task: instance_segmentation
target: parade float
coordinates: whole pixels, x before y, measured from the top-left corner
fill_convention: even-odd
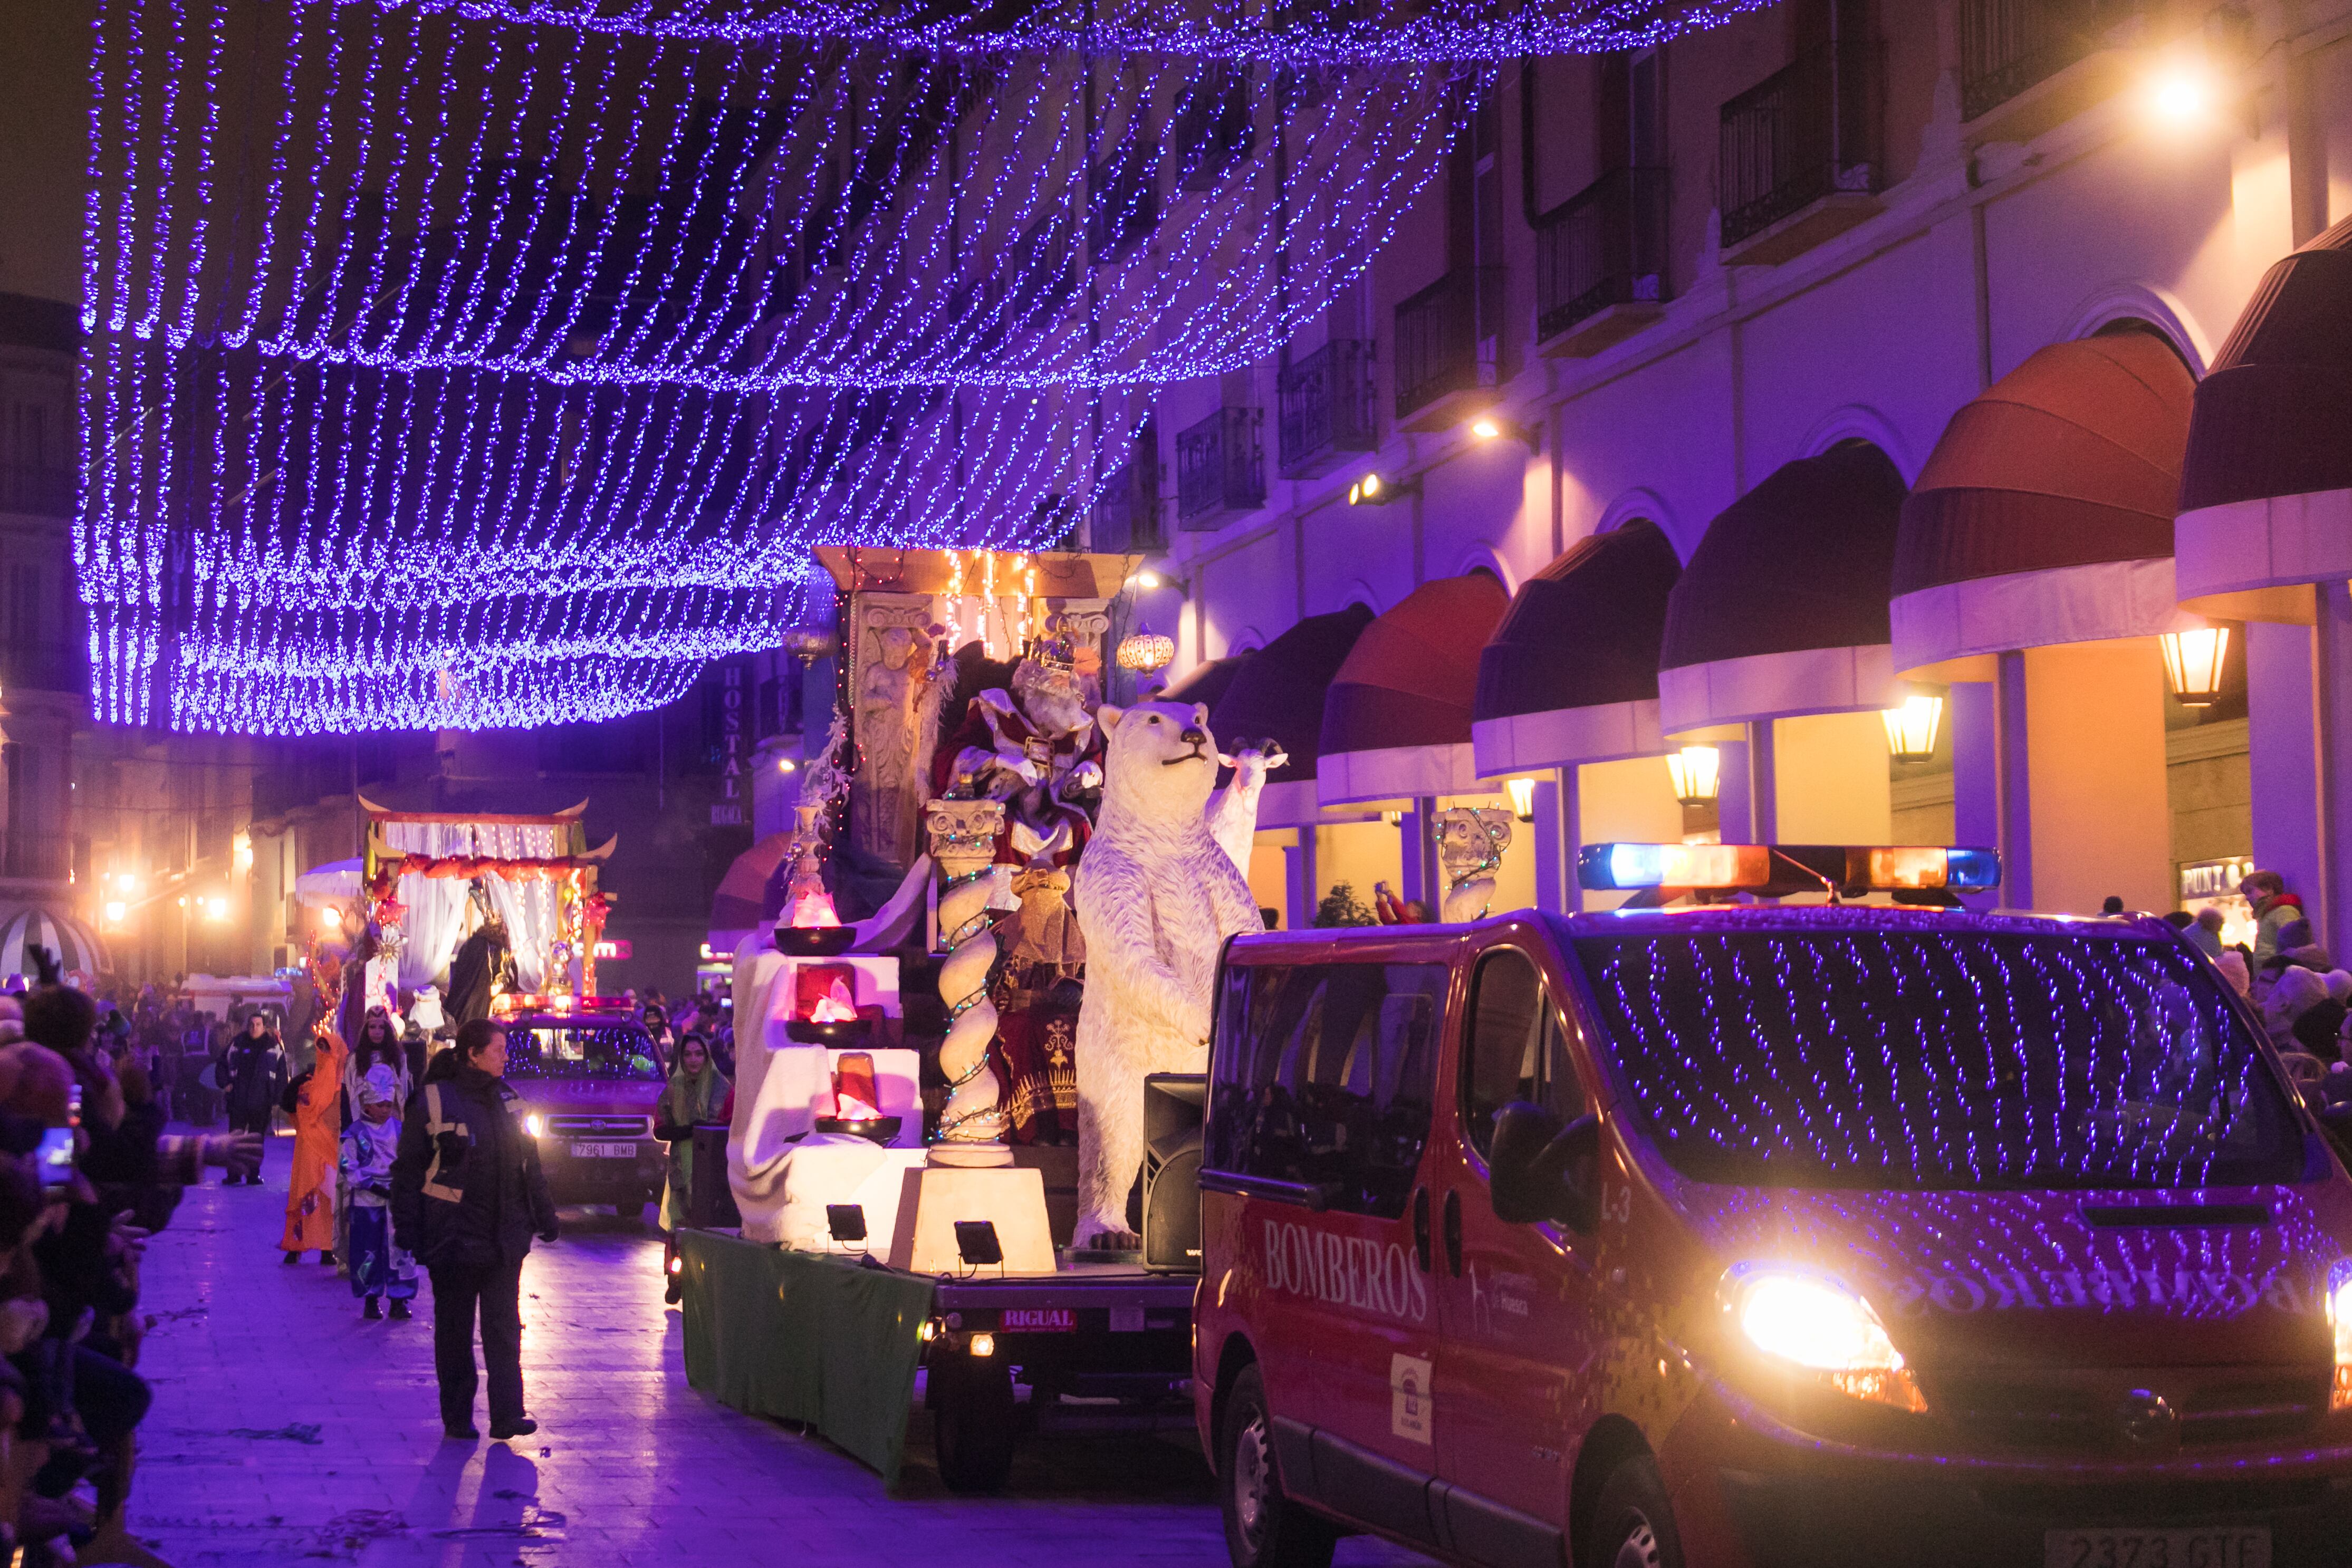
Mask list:
[[[768,919],[740,942],[733,970],[738,1075],[726,1164],[741,1230],[681,1236],[688,1371],[695,1384],[743,1408],[808,1421],[886,1474],[895,1473],[919,1367],[943,1475],[956,1487],[1001,1481],[1015,1430],[1013,1364],[1030,1389],[1027,1419],[1050,1420],[1061,1397],[1115,1393],[1150,1406],[1184,1379],[1192,1281],[1185,1259],[1150,1267],[1129,1202],[1147,1163],[1146,1075],[1203,1070],[1209,974],[1219,938],[1257,915],[1222,841],[1245,842],[1265,758],[1252,757],[1212,831],[1206,811],[1219,767],[1196,708],[1126,709],[1104,700],[1118,664],[1122,585],[1140,562],[1134,556],[851,549],[819,551],[837,587],[836,708],[827,745],[806,766],[792,844],[769,874]],[[1150,898],[1132,886],[1098,920],[1072,901],[1076,888],[1163,875],[1129,843],[1100,852],[1123,869],[1107,881],[1086,860],[1099,833],[1137,819],[1118,784],[1120,734],[1153,747],[1152,783],[1189,776],[1190,854],[1220,873],[1217,919],[1179,934],[1181,981],[1154,951]],[[1134,1031],[1085,1024],[1089,964],[1149,998],[1183,990],[1191,1038],[1126,1059]],[[1116,1195],[1077,1232],[1080,1186]],[[1101,1035],[1091,1069],[1080,1043],[1087,1030]]]
[[[589,846],[583,823],[587,803],[545,814],[405,811],[361,799],[368,821],[360,858],[314,869],[297,879],[297,898],[321,912],[314,932],[312,967],[327,952],[357,967],[341,989],[349,1030],[368,1006],[402,1017],[406,1001],[431,987],[449,1026],[473,1016],[504,1017],[520,1011],[568,1012],[589,1005],[597,995],[596,946],[614,901],[598,887],[598,874],[618,841]]]

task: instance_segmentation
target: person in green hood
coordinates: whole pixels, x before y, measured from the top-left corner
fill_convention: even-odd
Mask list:
[[[729,1092],[730,1082],[712,1061],[706,1042],[700,1035],[688,1033],[678,1043],[676,1064],[656,1109],[654,1136],[669,1144],[667,1180],[659,1213],[659,1224],[666,1236],[665,1271],[667,1286],[666,1300],[673,1303],[679,1299],[679,1281],[675,1270],[676,1232],[685,1220],[692,1186],[694,1150],[693,1138],[695,1125],[713,1122]]]

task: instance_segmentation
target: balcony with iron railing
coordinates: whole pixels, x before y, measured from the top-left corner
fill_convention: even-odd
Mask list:
[[[1176,436],[1179,491],[1178,527],[1187,531],[1205,531],[1265,506],[1266,492],[1262,435],[1263,410],[1228,407],[1219,409]]]
[[[1157,138],[1145,134],[1130,134],[1088,172],[1087,251],[1090,265],[1098,268],[1119,261],[1148,241],[1160,219]]]
[[[1311,479],[1331,471],[1351,456],[1378,449],[1373,344],[1359,340],[1335,338],[1315,351],[1285,366],[1277,375],[1278,461],[1283,476]]]
[[[1774,265],[1790,258],[1866,219],[1879,208],[1880,50],[1870,40],[1848,39],[1813,49],[1757,86],[1725,102],[1719,114],[1718,204],[1723,260],[1738,265]]]
[[[77,490],[76,475],[73,469],[19,464],[0,464],[0,511],[62,518],[73,517]]]
[[[1505,277],[1501,267],[1458,267],[1395,307],[1394,398],[1397,420],[1402,428],[1431,432],[1454,423],[1477,403],[1490,397],[1498,384]]]
[[[2033,94],[2041,102],[2023,104],[2019,99],[2096,55],[2118,27],[2142,14],[2146,0],[1960,0],[1958,15],[1962,119],[1976,123],[2000,110],[2000,140],[2026,140],[2073,114],[2121,84],[2123,60],[2109,59],[2108,69],[2089,71],[2080,92]],[[1972,134],[1980,141],[1992,127],[1978,126]]]
[[[23,642],[0,642],[0,691],[36,691],[85,695],[89,690],[88,649],[85,643],[62,639]]]
[[[1139,443],[1138,452],[1107,476],[1094,506],[1091,528],[1091,548],[1097,552],[1150,554],[1166,549],[1166,540],[1160,513],[1156,448],[1145,448]]]
[[[1180,90],[1169,143],[1172,187],[1184,192],[1210,192],[1225,173],[1247,158],[1256,144],[1248,66],[1231,62],[1210,61]]]
[[[68,881],[72,868],[72,845],[70,840],[59,834],[26,831],[5,834],[5,846],[0,848],[0,874],[11,880],[64,883]]]
[[[1608,173],[1540,217],[1535,227],[1537,281],[1538,340],[1545,354],[1581,357],[1596,353],[1657,318],[1664,301],[1667,207],[1666,171],[1654,168],[1622,168]]]

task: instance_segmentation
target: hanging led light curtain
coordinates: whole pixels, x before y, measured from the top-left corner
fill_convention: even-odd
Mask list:
[[[593,30],[676,38],[865,40],[914,49],[997,53],[1058,47],[1153,53],[1297,65],[1344,62],[1507,61],[1518,57],[1649,47],[1684,31],[1772,3],[1765,0],[1681,4],[1580,0],[1545,5],[1310,0],[1273,7],[1241,0],[1186,8],[1202,15],[1171,16],[1171,6],[1150,0],[1085,4],[993,5],[970,10],[897,0],[809,5],[803,0],[680,0],[656,6],[639,0],[419,0],[419,9],[565,25]]]
[[[1358,276],[1432,175],[1464,114],[1475,68],[1421,64],[1301,72],[1194,57],[1086,54],[1066,47],[986,57],[797,38],[682,41],[327,0],[115,0],[100,23],[90,228],[93,327],[177,342],[203,338],[296,358],[413,371],[467,364],[565,382],[666,382],[740,393],[785,387],[1159,384],[1233,369],[1270,353]]]
[[[93,631],[98,711],[124,723],[164,716],[210,728],[287,729],[305,699],[320,705],[316,727],[343,728],[370,693],[395,695],[380,722],[397,727],[446,695],[428,676],[541,666],[539,678],[461,685],[474,709],[491,703],[522,725],[570,668],[583,671],[585,706],[554,704],[541,716],[610,709],[630,690],[664,691],[712,657],[776,646],[802,618],[815,540],[1019,549],[1063,536],[1087,486],[1061,397],[990,390],[726,397],[664,387],[559,387],[465,370],[411,376],[352,367],[275,363],[248,350],[184,350],[107,339],[86,382],[96,442],[77,538]],[[605,659],[629,663],[625,677],[600,669]]]

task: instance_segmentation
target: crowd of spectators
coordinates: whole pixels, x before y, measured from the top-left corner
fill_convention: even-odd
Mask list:
[[[147,1239],[170,1221],[183,1190],[211,1166],[237,1180],[258,1165],[261,1139],[252,1133],[172,1134],[154,1050],[142,1050],[127,1019],[48,975],[19,995],[0,997],[0,1557],[20,1546],[28,1566],[66,1561],[102,1531],[119,1531],[132,1478],[132,1435],[152,1400],[137,1367],[145,1319],[140,1313],[140,1268]]]

